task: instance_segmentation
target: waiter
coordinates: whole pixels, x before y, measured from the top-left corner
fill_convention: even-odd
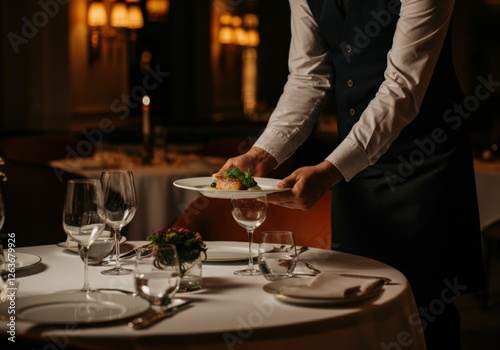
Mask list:
[[[290,0],[292,37],[289,58],[290,75],[278,104],[265,130],[251,149],[245,154],[229,159],[219,172],[235,166],[251,171],[254,176],[264,176],[288,158],[308,137],[322,108],[330,97],[335,98],[340,143],[323,162],[313,166],[299,168],[280,182],[279,187],[290,187],[291,191],[270,196],[270,202],[291,208],[308,209],[326,192],[332,187],[332,249],[365,256],[387,263],[403,272],[410,282],[420,313],[421,324],[414,327],[424,331],[428,349],[460,349],[460,318],[453,299],[462,294],[473,292],[483,287],[483,278],[479,221],[467,120],[455,111],[465,100],[454,72],[451,51],[450,25],[454,0]]]

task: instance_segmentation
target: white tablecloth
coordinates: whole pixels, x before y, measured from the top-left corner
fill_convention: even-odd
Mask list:
[[[144,240],[148,234],[163,227],[172,225],[186,206],[199,196],[198,192],[178,188],[173,185],[174,180],[191,177],[210,176],[220,169],[225,159],[206,157],[202,158],[195,156],[177,155],[175,163],[170,164],[146,165],[141,165],[130,163],[126,163],[118,168],[131,170],[134,175],[137,199],[137,210],[133,220],[122,230],[129,240]],[[52,167],[77,174],[84,177],[99,179],[105,167],[101,167],[91,159],[79,159],[75,160],[59,160],[51,162]]]
[[[476,159],[474,162],[478,202],[480,217],[481,229],[485,229],[496,221],[500,220],[500,161],[490,162],[485,162]]]
[[[245,261],[234,263],[203,263],[204,290],[177,295],[194,301],[193,306],[144,330],[133,330],[127,327],[126,321],[105,324],[67,327],[37,326],[20,320],[15,321],[15,330],[18,340],[27,335],[53,343],[76,345],[88,349],[234,349],[318,349],[327,347],[331,349],[375,349],[384,348],[425,349],[424,339],[417,321],[418,316],[412,293],[404,276],[396,270],[382,263],[353,255],[324,250],[312,249],[300,255],[300,260],[306,260],[322,270],[376,275],[391,278],[394,284],[385,285],[380,295],[372,299],[352,304],[317,307],[285,304],[262,289],[267,282],[262,276],[234,276],[233,271],[246,265]],[[34,247],[19,248],[18,252],[36,254],[42,258],[42,263],[17,273],[16,280],[20,282],[17,297],[40,295],[57,291],[82,288],[83,280],[83,263],[76,254],[55,246],[38,246]],[[120,288],[133,291],[133,276],[103,276],[100,271],[110,267],[90,267],[90,285],[95,288]],[[7,322],[0,322],[0,331],[5,335]],[[146,242],[126,242],[137,246]]]

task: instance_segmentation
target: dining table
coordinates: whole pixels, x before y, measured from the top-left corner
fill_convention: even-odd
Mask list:
[[[476,185],[478,203],[481,229],[484,230],[495,223],[500,220],[500,160],[488,161],[476,158],[474,161],[474,166]]]
[[[173,186],[174,181],[187,178],[207,177],[218,171],[226,159],[220,157],[202,156],[192,153],[164,153],[160,159],[154,158],[146,163],[139,157],[132,157],[125,149],[109,152],[100,152],[90,157],[69,158],[53,160],[49,164],[57,171],[63,171],[87,178],[100,179],[102,171],[119,169],[132,171],[134,178],[137,200],[136,212],[131,222],[123,228],[122,232],[129,240],[143,240],[152,232],[172,225],[190,203],[201,195],[195,191],[186,191]]]
[[[76,321],[61,324],[51,310],[61,296],[83,287],[83,264],[78,254],[70,249],[54,245],[23,247],[15,249],[19,265],[15,273],[15,281],[19,283],[14,296],[0,305],[0,329],[3,335],[14,336],[17,341],[32,341],[51,349],[199,349],[317,349],[327,347],[333,349],[425,349],[424,337],[412,291],[407,280],[401,272],[381,262],[354,255],[324,249],[310,248],[298,256],[295,277],[279,281],[269,281],[261,276],[238,276],[232,273],[248,264],[248,242],[208,241],[207,257],[202,266],[203,288],[197,291],[178,293],[173,297],[192,301],[186,308],[144,329],[132,329],[127,323],[148,310],[136,307],[145,301],[138,296],[126,294],[135,292],[133,275],[109,276],[100,273],[109,266],[89,266],[90,288],[100,289],[104,301],[112,295],[123,295],[123,313],[109,320],[93,319],[91,314]],[[390,280],[375,293],[355,298],[330,298],[319,302],[314,299],[281,299],[276,285],[280,283],[301,283],[317,277],[308,276],[304,261],[322,272],[383,277]],[[128,240],[122,244],[122,252],[140,247],[149,242]],[[133,267],[134,259],[121,261],[123,266]],[[38,306],[32,301],[45,298]],[[358,283],[363,279],[352,278],[352,283]],[[212,252],[217,252],[217,259],[211,259]],[[107,304],[103,301],[102,307],[106,311]]]

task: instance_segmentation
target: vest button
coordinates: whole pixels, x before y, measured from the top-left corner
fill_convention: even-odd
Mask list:
[[[354,83],[352,79],[349,79],[347,82],[347,86],[349,87],[353,87]]]
[[[353,108],[350,108],[349,111],[349,115],[351,116],[355,116],[356,112],[357,111]]]
[[[347,53],[351,53],[352,51],[352,46],[350,45],[346,45],[346,49],[345,47]]]

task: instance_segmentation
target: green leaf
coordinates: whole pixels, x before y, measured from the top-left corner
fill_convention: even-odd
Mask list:
[[[223,172],[223,176],[226,178],[235,178],[241,181],[248,188],[256,186],[257,184],[254,180],[251,174],[250,170],[248,170],[244,173],[237,167],[233,167],[231,170]]]

